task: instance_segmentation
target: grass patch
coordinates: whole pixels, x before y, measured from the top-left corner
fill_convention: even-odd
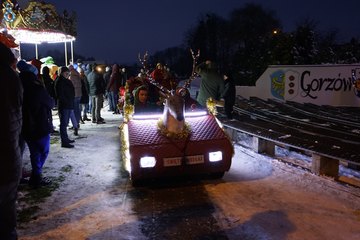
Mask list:
[[[50,140],[50,144],[55,144],[60,143],[60,138],[58,137],[51,137]]]
[[[32,206],[21,210],[17,215],[17,221],[20,223],[25,223],[30,221],[33,220],[35,213],[41,209],[37,206]]]
[[[65,176],[61,175],[57,177],[49,177],[52,183],[48,186],[39,187],[35,189],[26,184],[27,185],[20,185],[18,190],[24,194],[18,199],[19,203],[22,208],[18,212],[18,222],[23,223],[31,221],[34,217],[36,213],[40,208],[38,205],[43,202],[44,202],[47,197],[51,196],[54,191],[59,188],[61,182],[65,181]]]
[[[68,164],[68,165],[63,166],[60,170],[63,172],[64,172],[68,173],[72,171],[73,167],[72,166]]]

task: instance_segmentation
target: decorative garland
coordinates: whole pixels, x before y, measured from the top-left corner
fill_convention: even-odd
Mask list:
[[[133,105],[130,103],[125,102],[124,109],[123,107],[124,115],[124,122],[127,123],[131,118],[134,113],[134,105]]]
[[[168,138],[179,140],[177,139],[186,139],[191,133],[191,129],[188,123],[185,123],[184,127],[182,131],[178,133],[173,133],[168,131],[163,122],[162,118],[160,118],[157,124],[159,133],[164,136]]]
[[[206,104],[208,111],[208,112],[214,116],[218,115],[217,114],[216,105],[216,101],[211,97],[207,99]]]

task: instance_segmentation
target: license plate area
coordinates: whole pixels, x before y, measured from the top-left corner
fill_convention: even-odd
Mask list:
[[[182,157],[173,157],[171,158],[163,158],[164,166],[164,167],[179,166],[182,164]],[[191,165],[200,164],[204,163],[204,156],[202,155],[195,155],[191,156],[186,156],[187,160],[186,161],[186,165]]]

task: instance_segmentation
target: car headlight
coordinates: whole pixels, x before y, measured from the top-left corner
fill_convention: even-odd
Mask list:
[[[151,168],[155,166],[156,162],[156,161],[155,157],[147,156],[145,157],[140,158],[140,164],[141,168]]]
[[[221,151],[217,151],[215,152],[209,152],[209,160],[210,162],[214,162],[221,161],[222,159],[222,153]]]

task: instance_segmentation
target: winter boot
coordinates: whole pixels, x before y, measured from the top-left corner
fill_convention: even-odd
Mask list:
[[[29,180],[29,185],[34,188],[37,188],[42,186],[46,186],[51,184],[51,181],[47,178],[45,178],[38,174],[32,174]]]
[[[77,136],[78,136],[78,128],[74,128],[74,135]]]

